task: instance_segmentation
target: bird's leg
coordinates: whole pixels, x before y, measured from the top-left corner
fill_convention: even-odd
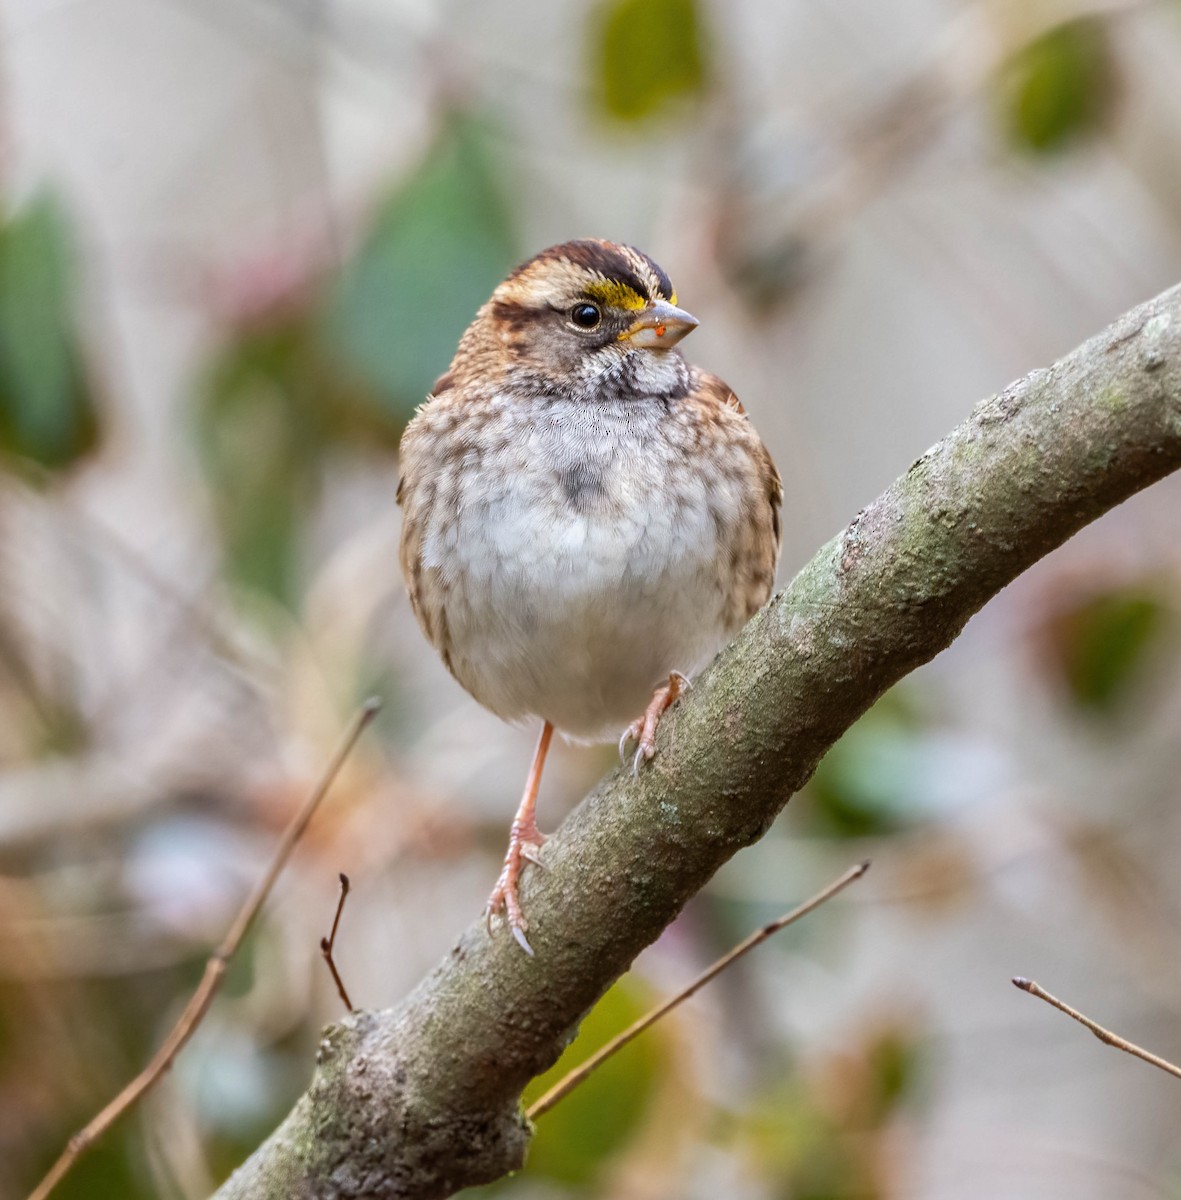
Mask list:
[[[502,908],[513,937],[530,956],[533,951],[525,935],[528,925],[521,908],[518,892],[518,883],[525,859],[541,866],[538,854],[546,838],[538,829],[535,818],[536,801],[542,772],[554,727],[546,720],[539,737],[521,801],[511,827],[509,844],[500,875],[487,903],[485,911],[490,931],[492,916]]]
[[[629,742],[636,742],[637,748],[633,761],[633,773],[638,774],[641,761],[651,760],[655,753],[655,735],[659,721],[663,714],[683,692],[691,689],[692,685],[687,676],[677,670],[669,674],[668,682],[656,689],[642,717],[638,718],[624,731],[619,743],[621,759],[625,761],[625,751]]]

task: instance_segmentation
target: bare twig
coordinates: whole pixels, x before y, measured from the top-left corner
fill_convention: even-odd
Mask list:
[[[71,1169],[77,1158],[158,1081],[193,1035],[217,993],[233,957],[258,914],[296,845],[360,736],[381,707],[375,697],[364,704],[353,719],[318,783],[288,824],[265,873],[238,912],[226,936],[209,959],[197,989],[174,1026],[147,1066],[80,1131],[72,1137],[54,1165],[28,1199],[44,1200]]]
[[[748,952],[782,929],[804,917],[865,874],[871,863],[866,860],[852,868],[804,903],[753,933],[722,956],[684,989],[646,1014],[607,1043],[581,1065],[573,1070],[539,1098],[527,1111],[527,1119],[534,1120],[548,1111],[613,1055]]]
[[[350,890],[350,882],[348,876],[342,872],[339,876],[340,884],[340,894],[329,937],[321,938],[320,950],[346,1009],[351,1013],[354,1008],[334,961],[333,952],[338,929],[345,902]]]
[[[1021,977],[1015,977],[1011,980],[1016,987],[1044,1001],[1075,1020],[1092,1032],[1100,1041],[1137,1057],[1176,1077],[1181,1078],[1181,1068],[1174,1064],[1132,1043],[1103,1027],[1049,993],[1034,981]]]

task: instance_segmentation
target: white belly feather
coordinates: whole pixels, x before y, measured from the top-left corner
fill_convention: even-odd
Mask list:
[[[422,566],[445,582],[445,611],[453,672],[481,703],[508,720],[539,716],[575,738],[611,738],[641,712],[651,692],[672,670],[693,671],[716,650],[726,635],[718,514],[707,505],[704,487],[694,487],[676,467],[680,450],[667,439],[667,415],[660,407],[641,404],[558,404],[530,412],[527,431],[509,429],[494,455],[485,456],[478,472],[466,472],[457,510],[425,532]]]

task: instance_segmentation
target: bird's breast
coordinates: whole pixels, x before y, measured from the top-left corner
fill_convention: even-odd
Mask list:
[[[663,405],[633,403],[624,406],[552,405],[534,414],[526,429],[510,430],[457,490],[455,510],[426,535],[423,564],[445,581],[452,670],[478,699],[505,717],[541,714],[575,735],[594,736],[637,714],[648,691],[671,669],[690,670],[721,641],[725,606],[717,499],[699,473],[683,471],[683,451],[666,429]]]

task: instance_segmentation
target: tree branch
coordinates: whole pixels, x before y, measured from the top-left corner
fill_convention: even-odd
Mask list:
[[[617,770],[590,793],[546,845],[546,870],[529,872],[524,890],[536,958],[528,958],[500,927],[491,938],[477,920],[430,975],[395,1010],[352,1015],[325,1033],[313,1082],[279,1129],[219,1191],[217,1200],[430,1200],[519,1168],[531,1133],[517,1103],[524,1084],[553,1063],[590,1007],[732,854],[760,837],[830,746],[887,688],[948,645],[976,611],[1011,580],[1090,521],[1181,465],[1181,287],[1138,308],[1048,370],[1039,370],[978,405],[970,418],[930,450],[833,540],[747,626],[661,724],[656,757],[639,775]]]
[[[1181,1079],[1181,1067],[1133,1043],[1109,1030],[1048,992],[1034,981],[1021,977],[1014,977],[1011,982],[1018,988],[1044,1001],[1064,1014],[1069,1016],[1089,1030],[1102,1042],[1138,1058],[1176,1077]]]

